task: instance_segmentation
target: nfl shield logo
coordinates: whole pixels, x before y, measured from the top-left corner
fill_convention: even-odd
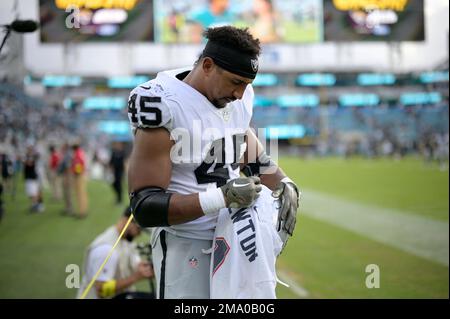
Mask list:
[[[258,60],[256,59],[251,59],[251,65],[254,72],[257,72],[259,64]]]
[[[223,110],[222,112],[222,116],[225,122],[228,122],[230,118],[230,114],[229,110]]]
[[[192,268],[196,268],[198,265],[198,261],[195,257],[191,257],[189,260],[189,264],[191,267]]]

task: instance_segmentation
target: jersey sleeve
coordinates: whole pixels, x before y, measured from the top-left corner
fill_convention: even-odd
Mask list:
[[[132,90],[128,100],[128,117],[134,132],[138,128],[152,128],[165,127],[170,131],[172,117],[168,101],[162,96],[153,90],[151,84],[146,83]]]

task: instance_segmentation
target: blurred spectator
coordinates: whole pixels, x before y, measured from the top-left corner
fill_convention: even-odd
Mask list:
[[[61,148],[61,159],[59,162],[57,171],[59,178],[60,185],[62,189],[62,191],[64,206],[63,215],[74,215],[72,204],[72,183],[71,178],[72,180],[71,168],[72,156],[70,148],[68,144],[64,143]]]
[[[50,145],[49,148],[50,156],[49,154],[48,169],[48,178],[53,198],[59,200],[61,199],[61,191],[58,173],[57,172],[58,167],[61,159],[61,155],[59,153],[56,149],[54,145]]]
[[[71,169],[73,176],[75,195],[76,193],[77,209],[77,218],[85,218],[87,215],[88,205],[88,201],[86,174],[86,158],[84,150],[81,147],[77,141],[72,147],[73,152],[72,157]]]
[[[90,167],[90,176],[92,179],[99,180],[103,180],[104,176],[104,173],[103,166],[98,158],[97,154],[95,153],[94,153]]]
[[[3,203],[3,189],[2,180],[0,180],[0,223],[1,223],[3,216],[4,212]]]
[[[132,241],[140,234],[141,229],[136,222],[132,220],[119,243],[113,251],[111,256],[89,292],[86,298],[92,299],[105,298],[112,298],[123,292],[133,292],[137,290],[134,284],[143,279],[150,279],[154,277],[153,269],[151,265],[148,261],[142,261],[136,246]],[[131,213],[128,206],[124,213],[119,219],[115,225],[111,226],[96,238],[89,246],[85,255],[83,270],[83,276],[82,283],[77,296],[79,298],[82,294],[108,255],[126,224]],[[141,293],[139,297],[154,298],[153,294],[144,295]]]
[[[448,169],[449,149],[449,133],[441,134],[436,133],[435,135],[434,133],[435,146],[436,150],[435,151],[435,159],[438,163],[441,171],[442,170],[443,171]]]
[[[14,138],[13,138],[11,143],[12,149],[13,155],[12,153],[13,169],[13,175],[11,179],[11,193],[13,200],[15,199],[17,187],[21,174],[23,163],[22,159],[23,157],[21,150],[16,139]]]
[[[109,164],[113,174],[113,181],[112,186],[116,196],[116,204],[122,204],[122,183],[125,167],[125,160],[126,156],[122,142],[112,142],[112,149],[111,156]]]
[[[435,142],[433,138],[433,134],[430,132],[426,132],[423,136],[421,140],[421,145],[422,153],[425,163],[431,163],[435,155]]]
[[[33,146],[29,145],[27,148],[26,155],[24,161],[24,168],[25,188],[27,196],[31,199],[31,203],[30,212],[43,212],[44,208],[42,194],[42,188],[40,184],[39,176],[38,171],[38,165],[39,155],[35,151]]]
[[[3,175],[0,179],[0,223],[2,219],[4,211],[3,210],[3,180],[4,182]],[[3,171],[3,161],[0,161],[0,171],[4,172]],[[3,156],[1,155],[3,152],[3,147],[4,146],[0,145],[0,156]]]
[[[95,153],[99,163],[102,167],[102,171],[103,175],[102,174],[103,179],[110,181],[112,181],[112,178],[109,178],[109,174],[108,172],[110,156],[110,150],[106,147],[102,145],[101,145],[96,148]]]
[[[394,148],[393,143],[388,139],[384,139],[381,145],[381,151],[383,156],[389,156],[393,154]]]
[[[3,183],[5,193],[8,192],[12,194],[12,187],[13,167],[13,163],[9,154],[5,146],[1,145],[0,146],[0,161],[1,175]]]

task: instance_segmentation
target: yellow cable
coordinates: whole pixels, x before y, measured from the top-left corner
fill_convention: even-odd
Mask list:
[[[98,276],[109,259],[111,257],[112,253],[123,236],[124,233],[128,227],[133,218],[133,214],[131,214],[126,224],[118,238],[108,255],[102,264],[97,272],[92,279],[88,286],[84,291],[80,298],[81,299],[85,299],[86,296],[92,287]]]

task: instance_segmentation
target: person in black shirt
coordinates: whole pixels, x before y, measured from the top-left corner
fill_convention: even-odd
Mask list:
[[[32,146],[28,146],[26,154],[24,161],[24,168],[25,188],[27,196],[31,199],[31,205],[30,212],[43,212],[44,208],[42,200],[41,188],[39,182],[39,178],[37,169],[38,159],[39,158],[38,153],[35,152]]]
[[[8,178],[9,178],[7,163],[7,156],[5,152],[4,154],[2,149],[0,149],[0,169],[1,173],[0,182],[0,222],[3,216],[3,183],[6,183]],[[2,147],[1,144],[0,147]]]
[[[109,165],[112,171],[113,175],[113,181],[112,186],[116,196],[116,203],[121,205],[122,201],[122,181],[125,168],[125,162],[126,156],[122,142],[113,142],[112,147],[112,151]]]
[[[5,191],[11,192],[11,180],[13,173],[13,163],[10,157],[6,151],[4,151],[0,150],[0,165],[1,177],[4,187]]]

